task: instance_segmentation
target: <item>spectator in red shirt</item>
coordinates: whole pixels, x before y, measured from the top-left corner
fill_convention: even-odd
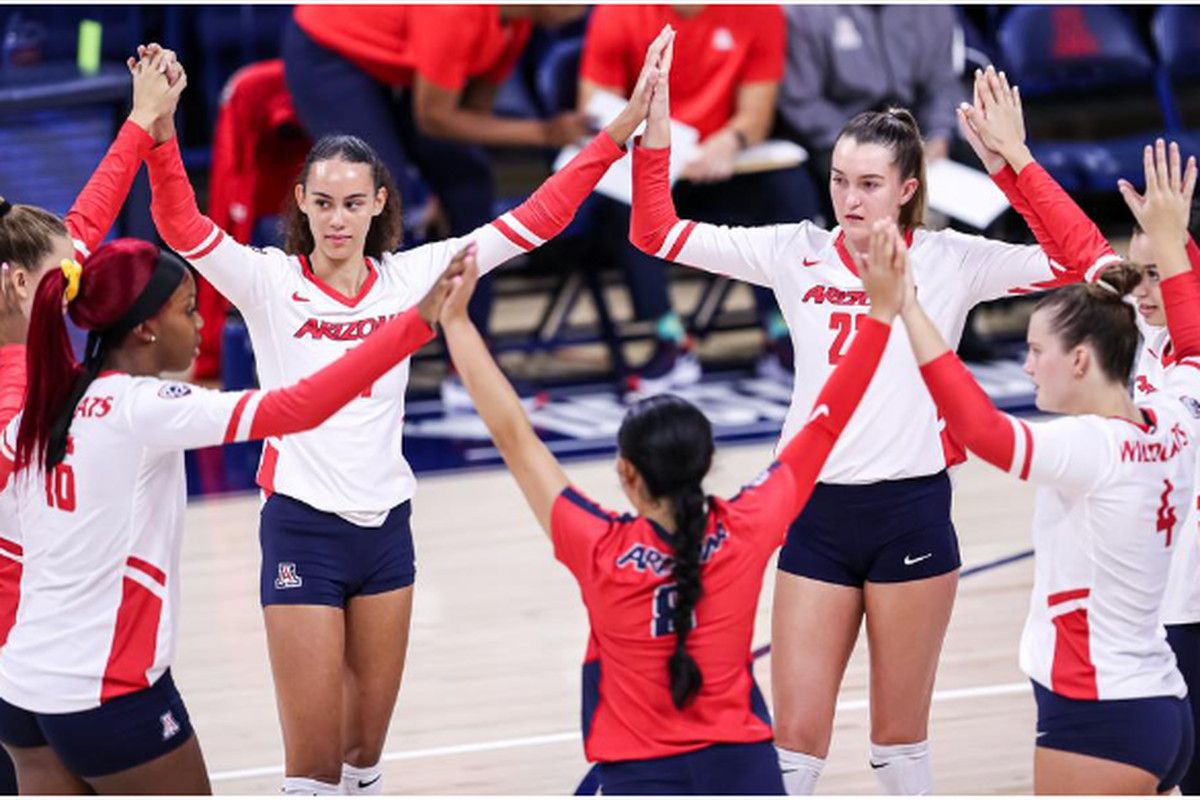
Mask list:
[[[670,76],[673,118],[699,129],[700,151],[673,192],[677,206],[686,207],[691,218],[719,224],[748,225],[779,223],[815,216],[819,201],[810,178],[799,168],[735,175],[734,162],[739,151],[765,140],[774,122],[776,94],[784,73],[786,22],[780,6],[621,6],[598,6],[589,20],[580,67],[579,109],[585,109],[593,92],[600,88],[627,97],[637,78],[641,54],[665,23],[676,29],[675,65]],[[604,239],[618,243],[616,256],[626,271],[637,318],[655,320],[658,341],[654,354],[631,381],[631,388],[644,395],[681,388],[700,379],[699,362],[688,346],[681,319],[670,307],[664,263],[635,249],[615,231]],[[791,379],[792,362],[790,337],[770,291],[755,288],[756,306],[769,343],[759,369]],[[596,196],[593,213],[604,223],[628,232],[629,206]]]
[[[582,116],[571,111],[549,120],[500,118],[491,112],[496,91],[516,64],[536,23],[553,26],[580,18],[586,9],[581,6],[390,5],[298,5],[282,39],[286,81],[301,122],[314,140],[335,133],[355,134],[373,146],[397,182],[405,210],[411,213],[417,208],[413,170],[431,187],[447,217],[450,237],[467,233],[492,219],[494,191],[491,164],[483,146],[561,147],[588,134]],[[490,282],[486,280],[471,302],[472,319],[486,332],[491,306]],[[443,397],[465,395],[453,378],[443,388]]]

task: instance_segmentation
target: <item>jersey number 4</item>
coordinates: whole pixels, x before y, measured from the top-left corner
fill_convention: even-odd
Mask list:
[[[836,312],[830,315],[829,328],[835,332],[835,336],[829,350],[829,364],[837,365],[849,349],[849,342],[852,333],[857,331],[861,327],[863,318],[867,315],[861,313],[853,314],[846,312]]]
[[[1177,523],[1177,519],[1174,506],[1170,504],[1169,497],[1174,488],[1173,484],[1168,480],[1164,480],[1164,490],[1161,496],[1161,504],[1157,512],[1156,531],[1165,534],[1164,546],[1168,549],[1171,545],[1173,530]]]
[[[47,506],[66,512],[74,512],[76,508],[76,485],[74,472],[71,466],[63,462],[45,473],[45,489]],[[73,440],[68,436],[66,452],[69,456],[73,451]]]

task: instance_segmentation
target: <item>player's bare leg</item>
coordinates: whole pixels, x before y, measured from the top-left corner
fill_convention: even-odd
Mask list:
[[[1043,747],[1035,747],[1034,762],[1034,793],[1041,795],[1156,795],[1159,779],[1151,773],[1134,766],[1091,756]]]
[[[772,621],[772,692],[776,742],[779,747],[824,759],[828,755],[837,697],[845,669],[857,638],[863,612],[863,597],[861,589],[810,579],[777,570]]]
[[[91,787],[71,772],[49,746],[24,748],[6,746],[5,749],[12,758],[16,770],[19,793],[38,795],[84,795],[93,794]]]
[[[341,723],[342,715],[345,636],[344,611],[338,607],[315,605],[277,605],[265,606],[264,615],[270,659],[285,750],[285,772],[288,777],[308,778],[332,784],[340,783],[343,748]]]
[[[897,583],[867,583],[865,588],[867,631],[870,656],[870,683],[871,741],[881,745],[902,744],[926,740],[928,733],[928,720],[937,665],[953,605],[958,579],[958,569],[950,573],[926,579]]]
[[[358,767],[371,767],[379,762],[402,679],[410,627],[413,599],[413,586],[400,589],[352,598],[346,608],[346,662],[344,674],[343,741],[345,763]]]
[[[168,753],[139,766],[101,777],[86,779],[99,794],[131,795],[143,794],[166,795],[212,795],[212,789],[197,736],[192,735],[187,742]]]

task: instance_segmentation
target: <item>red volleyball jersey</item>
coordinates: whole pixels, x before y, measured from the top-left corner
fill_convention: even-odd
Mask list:
[[[827,382],[806,424],[765,472],[729,500],[711,499],[701,558],[702,591],[686,647],[704,675],[700,692],[680,711],[672,702],[667,662],[676,645],[672,614],[676,593],[672,573],[672,535],[648,519],[605,511],[572,486],[563,491],[552,510],[552,536],[556,557],[576,576],[589,616],[591,634],[583,671],[583,734],[588,760],[606,762],[672,756],[719,743],[749,743],[772,739],[769,713],[752,675],[751,638],[764,572],[772,552],[784,542],[789,524],[803,507],[828,454],[873,377],[891,328],[868,317],[847,357]]]

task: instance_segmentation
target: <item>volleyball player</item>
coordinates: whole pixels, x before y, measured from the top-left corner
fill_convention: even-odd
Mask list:
[[[285,748],[285,791],[299,793],[382,792],[380,758],[399,687],[407,645],[415,568],[409,518],[415,479],[400,450],[408,369],[406,361],[319,428],[305,434],[267,438],[257,479],[265,495],[260,530],[262,553],[261,597]],[[560,172],[550,178],[520,206],[467,236],[394,253],[400,235],[399,199],[383,164],[363,141],[344,135],[317,141],[300,176],[284,251],[246,247],[229,238],[198,210],[174,140],[149,154],[153,214],[160,234],[240,309],[249,330],[263,387],[279,386],[326,364],[426,293],[451,254],[469,240],[479,245],[479,265],[485,271],[534,248],[563,229],[645,115],[656,64],[672,33],[667,27],[649,49],[637,90],[623,112]]]
[[[1019,89],[1009,84],[1004,73],[991,68],[977,72],[975,82],[976,106],[960,109],[965,136],[988,167],[989,172],[1027,222],[1040,243],[1052,257],[1073,249],[1072,231],[1097,227],[1076,207],[1076,222],[1069,226],[1044,224],[1041,217],[1052,215],[1051,207],[1075,208],[1060,188],[1052,184],[1034,187],[1021,180],[987,144],[997,145],[986,113],[995,106],[1019,104]],[[1178,545],[1172,549],[1172,563],[1162,605],[1162,619],[1179,668],[1189,688],[1188,696],[1194,726],[1200,725],[1200,541],[1200,526],[1195,512],[1198,504],[1191,502],[1179,508]],[[1134,373],[1133,394],[1136,403],[1145,402],[1165,385],[1166,372],[1178,364],[1166,323],[1159,275],[1149,238],[1136,223],[1129,247],[1129,257],[1141,270],[1142,278],[1130,293],[1142,338]],[[1195,758],[1178,785],[1183,794],[1200,794],[1200,763]],[[1200,249],[1191,235],[1185,237],[1188,258],[1193,270],[1200,264]],[[1200,738],[1200,730],[1194,727],[1192,739]],[[1197,225],[1194,212],[1190,225]]]
[[[628,411],[617,434],[619,480],[637,515],[621,515],[602,509],[569,481],[558,462],[534,432],[514,392],[465,313],[476,273],[471,253],[463,276],[444,304],[441,321],[448,346],[476,408],[541,527],[551,538],[555,555],[576,577],[589,615],[591,634],[583,670],[583,733],[587,759],[598,763],[603,794],[783,794],[783,784],[773,747],[769,713],[752,676],[751,637],[764,568],[805,501],[826,458],[871,380],[884,350],[903,287],[893,274],[865,280],[870,303],[856,340],[820,392],[806,421],[766,471],[729,500],[706,496],[702,488],[714,451],[711,424],[696,407],[671,394],[641,400]]]
[[[154,121],[162,114],[170,113],[186,83],[168,84],[167,76],[173,54],[152,43],[131,66],[133,93],[131,113],[63,221],[51,212],[34,206],[12,203],[0,196],[0,357],[0,430],[15,416],[22,404],[25,390],[26,328],[35,288],[45,272],[67,258],[82,261],[103,240],[119,212],[146,152],[154,143]],[[4,643],[16,617],[19,598],[22,549],[18,515],[11,495],[0,495],[0,648]],[[18,790],[14,768],[6,753],[0,753],[0,794],[15,794]]]
[[[385,324],[369,340],[315,374],[291,386],[275,390],[220,393],[161,379],[162,372],[186,371],[195,355],[201,321],[195,311],[195,285],[184,262],[146,242],[124,238],[98,248],[83,270],[69,261],[38,284],[30,324],[27,403],[0,440],[0,481],[15,494],[24,533],[20,612],[0,658],[0,739],[16,763],[23,793],[208,793],[210,789],[198,743],[170,674],[180,596],[179,563],[186,500],[183,450],[296,432],[317,426],[433,337],[432,324],[461,261],[457,259],[418,305]],[[74,323],[89,332],[83,364],[75,363],[64,320],[64,305]]]
[[[908,349],[893,343],[880,365],[879,375],[825,466],[811,500],[794,523],[779,559],[772,630],[772,685],[779,756],[789,793],[812,793],[828,751],[838,691],[864,615],[870,654],[871,727],[869,760],[882,792],[913,795],[933,792],[927,723],[938,658],[953,601],[961,559],[950,515],[951,486],[946,468],[964,460],[960,446],[946,435]],[[921,228],[925,195],[923,142],[908,111],[863,112],[848,122],[834,147],[830,190],[839,226],[828,232],[808,222],[760,227],[722,227],[677,219],[667,183],[670,136],[668,97],[656,89],[644,137],[635,149],[631,240],[649,254],[772,288],[794,339],[796,379],[781,441],[787,441],[801,425],[821,381],[844,356],[867,312],[867,300],[852,254],[864,251],[875,220],[896,220],[911,248],[914,277],[943,336],[957,343],[970,308],[988,299],[1081,281],[1117,258],[1100,235],[1089,238],[1064,265],[1052,262],[1040,248],[1002,243],[949,230],[930,232]],[[1043,180],[1051,180],[1030,158],[1024,167]],[[669,71],[670,47],[663,58]]]
[[[1029,423],[999,413],[951,351],[913,293],[907,296],[902,317],[923,377],[949,428],[977,455],[1020,478],[1041,484],[1032,521],[1036,575],[1020,649],[1022,669],[1031,677],[1039,713],[1033,778],[1036,793],[1109,794],[1154,794],[1171,790],[1184,772],[1192,753],[1192,724],[1185,684],[1161,629],[1160,608],[1184,504],[1192,502],[1200,405],[1200,281],[1190,270],[1184,246],[1188,208],[1197,177],[1194,158],[1183,171],[1177,145],[1166,148],[1161,138],[1145,155],[1146,193],[1142,197],[1125,183],[1121,191],[1152,244],[1179,366],[1168,373],[1163,389],[1138,406],[1125,386],[1137,350],[1136,314],[1123,297],[1141,277],[1129,263],[1106,270],[1097,284],[1062,288],[1040,301],[1029,323],[1026,369],[1035,382],[1038,409],[1065,415],[1051,422]],[[876,233],[871,252],[872,264],[905,269],[906,251],[895,229]]]

